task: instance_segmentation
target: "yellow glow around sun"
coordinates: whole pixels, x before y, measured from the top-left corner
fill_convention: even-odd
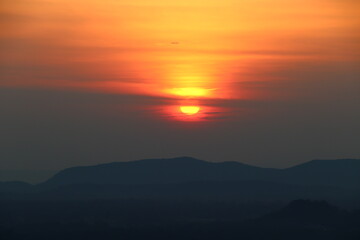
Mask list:
[[[193,115],[198,113],[200,109],[200,107],[198,106],[181,106],[180,109],[181,112],[187,115]]]
[[[202,97],[209,96],[211,91],[214,89],[196,88],[175,88],[167,90],[168,93],[175,95],[187,97]]]

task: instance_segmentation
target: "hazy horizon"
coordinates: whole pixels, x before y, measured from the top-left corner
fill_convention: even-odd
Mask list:
[[[129,162],[146,160],[146,161],[150,160],[154,160],[154,158],[150,159],[145,159],[127,160],[111,162],[107,162],[94,164],[88,164],[69,166],[63,168],[55,169],[0,169],[0,181],[6,182],[19,181],[26,182],[32,184],[38,184],[44,182],[52,177],[59,172],[68,168],[79,167],[95,166],[104,164],[108,164],[125,162]],[[246,164],[252,166],[263,168],[274,169],[287,169],[301,165],[305,163],[309,163],[313,161],[329,161],[344,160],[348,159],[313,159],[308,161],[303,162],[290,166],[281,168],[273,167],[263,167],[265,166]],[[179,157],[165,158],[155,158],[155,160],[160,159],[168,160],[171,162],[172,159],[183,158],[194,158],[190,156],[177,156]],[[230,161],[213,161],[213,163],[228,162]],[[210,162],[205,159],[196,159],[201,161]],[[244,163],[239,161],[235,161],[239,163]],[[354,159],[356,160],[360,160],[360,159]]]

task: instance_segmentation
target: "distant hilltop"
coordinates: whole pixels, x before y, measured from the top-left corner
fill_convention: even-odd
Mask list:
[[[167,159],[150,159],[126,162],[116,162],[91,166],[73,167],[61,171],[43,184],[51,186],[74,184],[167,184],[200,181],[247,181],[251,180],[264,181],[271,181],[280,183],[325,186],[348,187],[356,187],[360,188],[360,160],[354,159],[324,160],[314,160],[309,162],[285,169],[263,168],[249,165],[238,162],[221,162],[217,163],[204,161],[190,157],[179,157]]]
[[[221,201],[288,201],[301,198],[307,199],[334,200],[340,202],[360,202],[360,160],[352,159],[326,160],[315,160],[285,169],[263,168],[236,162],[209,162],[189,157],[180,157],[168,159],[150,159],[126,162],[116,162],[91,166],[72,167],[61,171],[47,181],[37,185],[32,185],[19,182],[0,182],[0,198],[41,199],[152,199],[161,199]]]

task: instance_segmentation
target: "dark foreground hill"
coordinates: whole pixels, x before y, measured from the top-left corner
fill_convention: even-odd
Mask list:
[[[356,240],[360,239],[360,216],[359,211],[345,211],[322,201],[296,200],[285,206],[271,205],[264,205],[257,203],[244,204],[228,203],[217,203],[140,201],[132,200],[98,201],[0,201],[0,240],[11,240],[33,239],[42,240],[60,240],[99,239],[110,240],[114,239],[131,240],[145,239],[168,240],[186,240],[190,239],[205,240],[231,240],[235,239],[264,240]]]
[[[286,169],[275,169],[261,168],[235,162],[212,163],[186,157],[171,159],[154,159],[129,162],[122,162],[83,167],[76,167],[63,170],[42,184],[34,185],[18,182],[0,183],[0,240],[35,239],[39,240],[76,239],[112,239],[135,240],[139,239],[176,240],[201,239],[212,240],[248,239],[257,240],[289,240],[356,240],[360,239],[359,223],[360,191],[359,183],[360,161],[348,159],[344,160],[317,160]],[[309,200],[298,200],[287,203],[295,199],[311,199]]]

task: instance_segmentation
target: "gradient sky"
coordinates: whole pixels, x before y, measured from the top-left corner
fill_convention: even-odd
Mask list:
[[[360,158],[360,2],[356,0],[186,0],[179,1],[153,0],[1,0],[0,8],[0,169],[59,169],[71,166],[159,157],[191,156],[211,161],[239,161],[254,165],[270,167],[286,167],[313,159]]]

